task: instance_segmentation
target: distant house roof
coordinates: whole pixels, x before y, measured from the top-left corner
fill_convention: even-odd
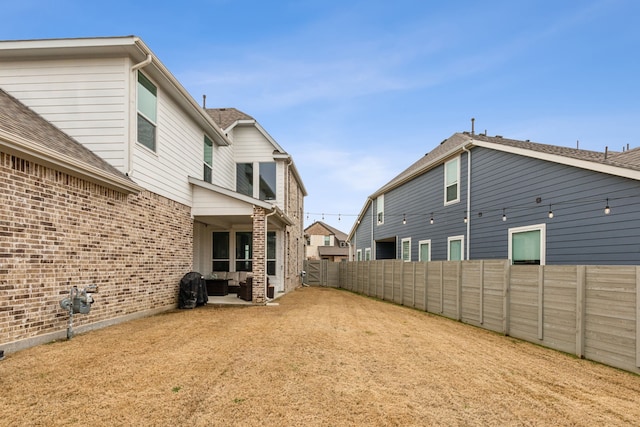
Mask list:
[[[98,181],[104,185],[126,192],[137,192],[141,190],[131,179],[80,143],[29,108],[0,88],[0,145],[3,151],[33,159],[47,165],[56,167]]]
[[[308,234],[308,230],[315,226],[315,225],[319,225],[325,228],[329,233],[334,235],[337,239],[341,241],[345,241],[347,239],[348,235],[345,233],[321,221],[316,221],[304,230],[305,234]]]
[[[206,111],[210,116],[222,129],[226,129],[234,123],[240,120],[255,120],[254,118],[243,112],[235,108],[208,108]]]

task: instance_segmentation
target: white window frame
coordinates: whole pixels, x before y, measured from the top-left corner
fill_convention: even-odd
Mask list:
[[[157,154],[158,145],[157,124],[158,106],[158,85],[151,80],[147,75],[138,70],[136,77],[136,142],[141,146]],[[151,93],[154,98],[154,111],[153,113],[155,117],[151,117],[143,112],[140,107],[141,91],[140,86],[144,86],[144,84],[140,82],[140,76],[150,84],[155,89],[155,93]],[[153,147],[150,147],[144,143],[138,140],[139,131],[138,127],[138,116],[139,116],[153,127]]]
[[[448,205],[460,202],[460,173],[461,157],[459,156],[455,158],[448,161],[444,163],[444,205]],[[454,163],[452,162],[457,162],[457,169],[456,180],[455,184],[457,185],[457,191],[456,198],[448,201],[447,198],[447,187],[452,185],[455,183],[447,183],[447,171],[448,165]]]
[[[363,260],[362,255],[362,249],[357,249],[356,254],[356,261],[361,261]]]
[[[331,237],[330,235],[327,235],[323,236],[323,246],[331,246]]]
[[[431,248],[432,248],[430,239],[426,239],[428,240],[420,240],[419,243],[418,257],[420,262],[426,262],[431,261]],[[422,259],[422,252],[421,248],[423,244],[424,245],[427,244],[428,246],[428,250],[427,259],[426,260]]]
[[[214,144],[212,139],[205,134],[203,140],[203,151],[204,149],[203,157],[203,161],[204,165],[203,170],[203,180],[206,182],[213,183],[213,156]],[[209,159],[207,159],[206,152],[209,144],[211,148],[211,155]],[[207,180],[207,171],[209,171],[210,180]]]
[[[411,260],[411,238],[404,238],[402,239],[401,240],[401,259],[405,262],[410,262]],[[404,248],[404,244],[408,242],[408,252],[409,253],[405,254]],[[409,255],[406,257],[404,256]]]
[[[376,198],[376,221],[378,225],[384,224],[384,194],[381,195]]]
[[[514,263],[513,262],[512,245],[512,238],[513,234],[532,231],[540,230],[540,265],[546,265],[546,223],[542,223],[528,226],[516,227],[508,229],[508,259],[510,264]]]
[[[461,252],[460,256],[461,260],[465,260],[464,241],[464,235],[460,235],[456,236],[452,236],[448,237],[447,242],[447,260],[450,261],[451,259],[450,247],[450,243],[453,241],[460,240],[461,242],[461,249],[460,247]]]
[[[365,248],[364,255],[364,260],[366,261],[370,261],[371,259],[371,248]]]

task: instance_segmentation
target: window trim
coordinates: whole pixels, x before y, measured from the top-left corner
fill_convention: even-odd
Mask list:
[[[465,255],[464,248],[464,235],[458,235],[456,236],[451,236],[447,238],[447,261],[451,261],[451,248],[450,243],[453,241],[457,241],[457,240],[461,241],[461,246],[460,250],[461,252],[460,257],[460,261],[465,260],[464,255]]]
[[[212,140],[205,134],[203,140],[203,180],[206,182],[213,183],[213,149],[214,145]],[[211,155],[210,159],[206,158],[206,154],[207,146],[211,146],[210,151]],[[207,180],[207,169],[209,172],[210,180]],[[211,162],[209,163],[206,161],[208,160]]]
[[[462,157],[458,156],[444,163],[444,206],[460,202],[460,172],[461,158]],[[447,198],[447,190],[449,186],[454,184],[447,184],[447,168],[449,164],[454,163],[452,162],[457,162],[456,180],[455,184],[457,185],[457,191],[456,198],[448,201]]]
[[[357,249],[356,252],[356,261],[361,261],[363,260],[362,253],[362,249]]]
[[[418,242],[419,246],[418,254],[419,262],[427,262],[431,261],[431,250],[432,248],[431,243],[431,239],[424,239],[426,240],[421,240]],[[422,253],[421,246],[425,244],[429,245],[428,246],[428,259],[423,261],[422,257]]]
[[[151,81],[152,80],[139,70],[136,76],[136,143],[154,153],[157,153],[157,145],[158,147],[157,134],[158,120],[157,116],[158,112],[158,88],[156,84]],[[143,112],[140,107],[140,86],[142,86],[154,96],[155,101],[154,105],[155,113],[155,120]],[[140,133],[139,118],[149,123],[153,128],[153,135],[152,148],[139,140],[139,131]],[[145,84],[151,85],[154,90],[150,90]]]
[[[371,248],[365,248],[364,253],[364,260],[366,261],[370,261],[371,259]]]
[[[508,259],[510,264],[513,264],[513,249],[512,238],[513,234],[515,234],[532,231],[540,230],[540,265],[546,265],[546,223],[510,228],[508,230]]]
[[[409,237],[401,239],[401,260],[404,262],[410,262],[411,260],[411,238]],[[404,243],[408,243],[408,253],[406,254],[405,253]],[[405,256],[405,255],[409,255],[406,259]]]
[[[376,198],[376,221],[377,225],[381,225],[384,224],[384,193]]]

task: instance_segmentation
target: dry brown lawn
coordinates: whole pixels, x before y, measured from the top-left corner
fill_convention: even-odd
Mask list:
[[[380,426],[473,425],[574,425],[578,426],[633,425],[640,423],[640,377],[446,319],[339,290],[320,288],[302,288],[279,299],[279,306],[215,307],[210,305],[191,310],[179,310],[76,336],[72,340],[43,345],[10,355],[0,362],[0,425],[143,426],[321,426],[364,425]]]

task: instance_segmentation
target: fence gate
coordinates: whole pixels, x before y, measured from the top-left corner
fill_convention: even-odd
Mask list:
[[[325,286],[325,276],[327,260],[308,260],[304,262],[304,269],[306,273],[304,278],[303,283],[311,286]]]

